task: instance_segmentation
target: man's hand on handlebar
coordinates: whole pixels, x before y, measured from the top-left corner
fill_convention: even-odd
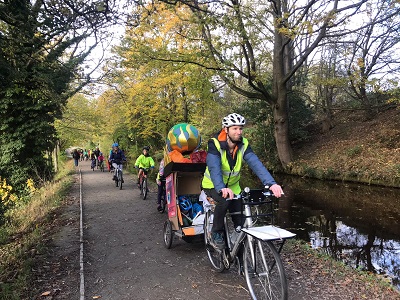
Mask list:
[[[232,199],[234,198],[234,194],[232,190],[228,188],[224,188],[220,190],[220,193],[223,198],[228,199]]]
[[[269,189],[271,190],[273,194],[276,198],[280,198],[283,194],[283,191],[280,185],[276,184],[273,184]]]

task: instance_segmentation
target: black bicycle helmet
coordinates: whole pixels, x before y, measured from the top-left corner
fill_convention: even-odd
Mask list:
[[[142,150],[146,150],[149,151],[150,149],[150,147],[148,146],[144,146]]]

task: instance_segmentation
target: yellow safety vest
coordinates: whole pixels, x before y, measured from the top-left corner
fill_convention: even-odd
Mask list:
[[[228,160],[227,155],[229,155],[226,150],[221,149],[221,146],[219,142],[216,138],[212,138],[217,149],[221,155],[221,167],[223,178],[224,184],[232,190],[234,194],[240,194],[241,190],[239,182],[240,180],[240,172],[243,162],[243,156],[248,146],[248,140],[245,138],[243,138],[243,146],[239,149],[237,153],[236,162],[235,166],[231,170]],[[211,177],[207,166],[202,182],[202,187],[209,189],[214,188],[214,184],[211,180]]]

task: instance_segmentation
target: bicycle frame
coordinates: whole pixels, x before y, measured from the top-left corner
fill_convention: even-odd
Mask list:
[[[143,179],[148,177],[147,176],[147,175],[149,171],[149,169],[143,168],[142,167],[142,171],[139,178],[139,183],[142,184]]]
[[[140,173],[139,180],[139,184],[141,193],[143,200],[145,200],[147,196],[148,189],[147,185],[147,181],[146,182],[145,186],[143,186],[145,180],[148,180],[147,179],[147,175],[149,170],[150,169],[142,168],[142,172]]]

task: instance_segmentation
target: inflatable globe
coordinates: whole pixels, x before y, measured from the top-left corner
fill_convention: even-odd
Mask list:
[[[176,150],[181,153],[187,153],[191,152],[195,150],[200,146],[201,142],[201,137],[198,131],[194,126],[187,123],[181,123],[174,126],[169,130],[166,141],[168,151]]]

